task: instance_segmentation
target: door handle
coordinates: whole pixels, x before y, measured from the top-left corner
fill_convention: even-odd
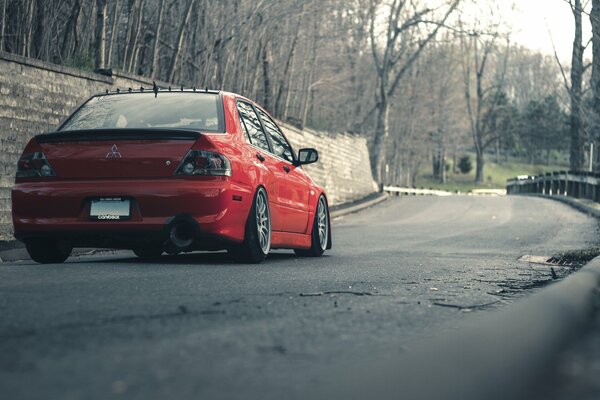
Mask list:
[[[259,153],[257,153],[256,156],[261,162],[264,162],[265,161],[265,157],[263,156]]]
[[[287,173],[291,172],[290,171],[290,167],[288,166],[283,166],[284,171]]]

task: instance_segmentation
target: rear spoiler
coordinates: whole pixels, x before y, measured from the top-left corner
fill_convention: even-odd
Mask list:
[[[193,130],[172,128],[173,129],[159,128],[131,128],[129,129],[104,129],[84,130],[60,131],[38,135],[34,137],[38,143],[51,143],[70,142],[93,141],[137,140],[146,140],[150,141],[161,140],[196,140],[200,137],[201,133]]]

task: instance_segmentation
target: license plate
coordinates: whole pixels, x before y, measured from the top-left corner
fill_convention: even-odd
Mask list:
[[[97,220],[117,220],[128,219],[130,216],[130,199],[112,198],[102,198],[100,199],[92,200],[90,210],[90,218]]]

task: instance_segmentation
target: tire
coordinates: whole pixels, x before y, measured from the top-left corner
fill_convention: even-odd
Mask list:
[[[328,206],[324,196],[321,195],[317,204],[311,237],[311,245],[310,249],[298,249],[294,250],[297,255],[307,257],[320,257],[328,247],[330,231],[329,222],[330,224]]]
[[[265,260],[270,250],[271,244],[271,224],[270,213],[267,194],[265,189],[260,187],[255,194],[252,206],[245,227],[245,238],[242,244],[233,248],[229,249],[229,253],[235,261],[242,263],[259,263]]]
[[[159,258],[163,252],[162,246],[158,245],[155,247],[144,247],[132,249],[132,250],[137,257],[142,260],[151,260]]]
[[[63,263],[71,254],[73,248],[71,244],[65,241],[62,241],[50,239],[31,239],[26,242],[26,249],[31,259],[38,263],[44,264],[57,263]]]

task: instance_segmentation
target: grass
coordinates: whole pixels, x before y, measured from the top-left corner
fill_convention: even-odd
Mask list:
[[[473,170],[468,174],[453,174],[451,168],[447,173],[447,182],[442,184],[436,181],[432,176],[431,167],[421,170],[421,172],[417,177],[416,186],[420,187],[457,192],[469,192],[475,189],[504,189],[508,179],[521,175],[538,175],[543,173],[568,169],[568,167],[561,165],[534,165],[512,160],[496,164],[489,155],[484,168],[484,177],[485,181],[482,185],[474,183],[475,175],[475,167],[474,156],[470,155],[473,162]]]

